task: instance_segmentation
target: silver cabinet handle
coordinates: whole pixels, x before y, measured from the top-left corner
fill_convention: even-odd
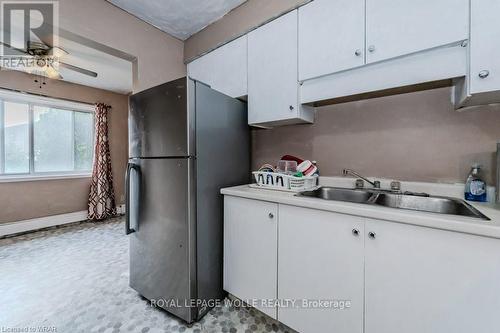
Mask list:
[[[490,73],[488,70],[483,70],[481,71],[480,71],[478,75],[479,77],[479,78],[483,79],[488,77]]]
[[[359,49],[357,49],[354,54],[356,55],[354,56],[361,56],[362,54],[361,50]]]
[[[371,239],[375,239],[376,237],[376,233],[374,232],[369,232],[368,235]]]
[[[368,48],[368,51],[371,53],[373,53],[375,50],[376,49],[374,45],[370,45]]]
[[[357,237],[357,235],[358,237],[360,233],[358,229],[353,229],[352,232],[353,235]]]
[[[273,219],[274,218],[274,214],[273,213],[269,213],[269,215],[268,215],[270,219]]]

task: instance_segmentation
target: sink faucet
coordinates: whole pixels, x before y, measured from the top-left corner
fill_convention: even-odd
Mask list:
[[[371,181],[365,177],[362,176],[356,172],[350,169],[343,169],[342,171],[342,175],[344,176],[353,175],[353,176],[358,178],[358,179],[356,182],[356,188],[360,188],[364,187],[362,185],[363,183],[358,181],[359,180],[365,181],[366,182],[370,184],[375,188],[379,189],[380,187],[380,181]]]

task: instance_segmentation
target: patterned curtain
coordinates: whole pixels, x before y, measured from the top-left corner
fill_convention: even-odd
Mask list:
[[[95,143],[93,167],[88,209],[88,220],[102,220],[116,215],[115,194],[114,194],[112,170],[108,138],[108,131],[107,114],[111,106],[100,103],[95,105]]]

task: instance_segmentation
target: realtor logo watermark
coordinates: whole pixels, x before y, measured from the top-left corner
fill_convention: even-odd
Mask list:
[[[219,306],[242,307],[249,306],[259,308],[277,308],[312,309],[348,310],[352,307],[352,301],[347,299],[246,299],[242,300],[238,299],[226,299],[222,300],[218,299],[190,299],[186,300],[172,299],[150,299],[151,307],[172,308],[211,308]]]
[[[2,44],[1,51],[1,56],[13,56],[18,57],[23,55],[20,51],[27,51],[29,43],[36,43],[48,45],[50,47],[58,46],[58,33],[57,29],[58,25],[59,12],[58,1],[0,1],[1,7]]]

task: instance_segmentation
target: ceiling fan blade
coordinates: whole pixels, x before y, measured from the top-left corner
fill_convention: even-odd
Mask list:
[[[47,65],[49,66],[46,66],[45,72],[48,78],[49,77],[51,79],[58,79],[60,80],[64,78],[58,73],[58,72],[52,65]]]
[[[93,77],[97,77],[98,75],[97,73],[89,70],[85,69],[72,65],[63,62],[59,62],[59,66],[64,68],[78,72],[82,74],[87,75]]]
[[[50,56],[54,56],[59,58],[69,54],[70,53],[60,47],[51,47],[48,52],[49,57]]]

